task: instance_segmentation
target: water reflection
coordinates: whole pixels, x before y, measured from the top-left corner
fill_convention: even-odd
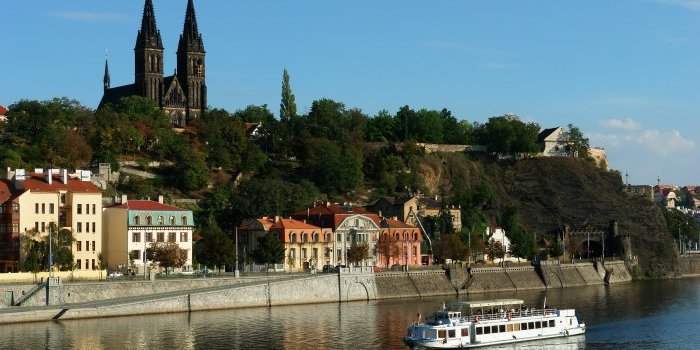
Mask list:
[[[421,300],[399,299],[365,303],[328,304],[218,311],[183,314],[159,315],[0,326],[0,349],[269,349],[406,349],[401,340],[407,325],[415,320],[418,312],[427,315],[440,308],[443,302],[451,302],[450,298],[433,298]],[[700,280],[681,280],[677,281],[654,281],[617,286],[610,288],[604,286],[519,293],[502,293],[472,296],[467,299],[510,298],[515,297],[524,299],[528,304],[542,306],[545,295],[549,306],[574,307],[589,327],[586,337],[559,339],[502,346],[495,349],[694,349],[700,342],[700,326],[696,323],[700,308]]]

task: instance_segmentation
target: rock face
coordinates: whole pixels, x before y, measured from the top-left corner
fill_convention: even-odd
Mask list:
[[[678,265],[672,237],[667,228],[661,209],[649,199],[629,196],[623,192],[623,182],[618,172],[604,170],[587,161],[569,158],[538,158],[509,162],[478,161],[470,160],[468,156],[459,154],[437,155],[433,154],[425,157],[423,174],[428,192],[438,190],[443,193],[456,193],[461,190],[474,190],[484,183],[493,191],[495,198],[486,210],[487,216],[497,218],[505,208],[512,207],[517,208],[523,225],[530,231],[540,235],[552,237],[566,225],[575,226],[590,225],[596,227],[608,227],[613,220],[618,221],[620,234],[631,238],[632,254],[639,256],[640,270],[648,277],[660,277],[675,273]]]

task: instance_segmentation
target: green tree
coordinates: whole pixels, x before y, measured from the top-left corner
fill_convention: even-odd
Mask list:
[[[434,258],[439,262],[445,262],[446,259],[461,261],[465,260],[468,254],[468,249],[458,235],[454,234],[450,234],[439,237],[441,238],[433,242],[433,248]]]
[[[476,132],[478,142],[482,145],[486,146],[489,152],[501,155],[531,154],[538,152],[539,148],[537,143],[537,139],[539,132],[539,125],[535,123],[526,123],[521,121],[518,116],[510,115],[491,117],[486,124],[479,126]]]
[[[585,137],[580,129],[572,124],[568,124],[568,129],[565,133],[564,136],[567,142],[566,150],[568,154],[572,157],[583,158],[589,158],[590,145],[589,144],[589,139]]]
[[[280,119],[283,121],[288,121],[296,117],[297,113],[296,108],[295,95],[293,94],[290,82],[290,78],[287,69],[284,69],[283,73],[282,86],[282,92],[280,108]]]
[[[369,249],[367,243],[358,243],[353,241],[350,248],[347,251],[347,256],[348,262],[354,265],[358,265],[369,257]]]
[[[506,253],[504,248],[501,242],[491,239],[486,247],[485,251],[488,256],[489,260],[493,262],[496,259],[503,259]]]
[[[195,246],[195,254],[198,262],[206,266],[219,268],[223,266],[234,264],[236,259],[235,250],[235,244],[220,228],[213,216],[210,216],[204,225],[202,225],[201,232],[202,239],[197,242]]]
[[[187,261],[187,251],[180,248],[177,243],[167,242],[157,242],[151,244],[146,253],[148,260],[152,261],[157,263],[159,267],[164,268],[167,275],[171,269],[183,267]]]
[[[269,232],[265,235],[258,238],[258,244],[256,248],[253,252],[253,259],[258,264],[263,264],[269,266],[273,264],[279,264],[284,262],[284,247],[282,243],[274,233]]]

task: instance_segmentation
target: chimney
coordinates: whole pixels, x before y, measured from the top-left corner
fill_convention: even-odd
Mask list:
[[[49,185],[52,184],[53,178],[53,169],[46,169],[45,175],[46,181]]]
[[[123,205],[128,203],[128,198],[126,194],[122,194],[121,197],[121,202],[119,202]]]
[[[163,204],[164,202],[164,196],[162,195],[158,195],[158,203]]]
[[[60,175],[61,181],[63,184],[68,184],[68,170],[66,169],[61,169],[60,171]]]

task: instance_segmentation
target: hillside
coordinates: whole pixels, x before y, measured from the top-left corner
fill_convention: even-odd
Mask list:
[[[648,276],[662,276],[675,270],[677,256],[673,248],[673,238],[668,231],[661,209],[650,201],[636,197],[630,197],[622,191],[623,185],[621,178],[617,172],[604,171],[589,162],[570,158],[538,158],[506,163],[500,162],[470,160],[464,155],[453,154],[440,156],[426,156],[421,167],[427,190],[432,192],[457,193],[466,189],[472,192],[485,185],[493,191],[493,200],[484,207],[487,215],[495,218],[507,208],[516,208],[523,225],[531,232],[551,237],[565,225],[576,227],[587,225],[595,227],[608,227],[611,221],[617,220],[621,234],[629,234],[632,241],[633,253],[639,257],[641,270]]]

